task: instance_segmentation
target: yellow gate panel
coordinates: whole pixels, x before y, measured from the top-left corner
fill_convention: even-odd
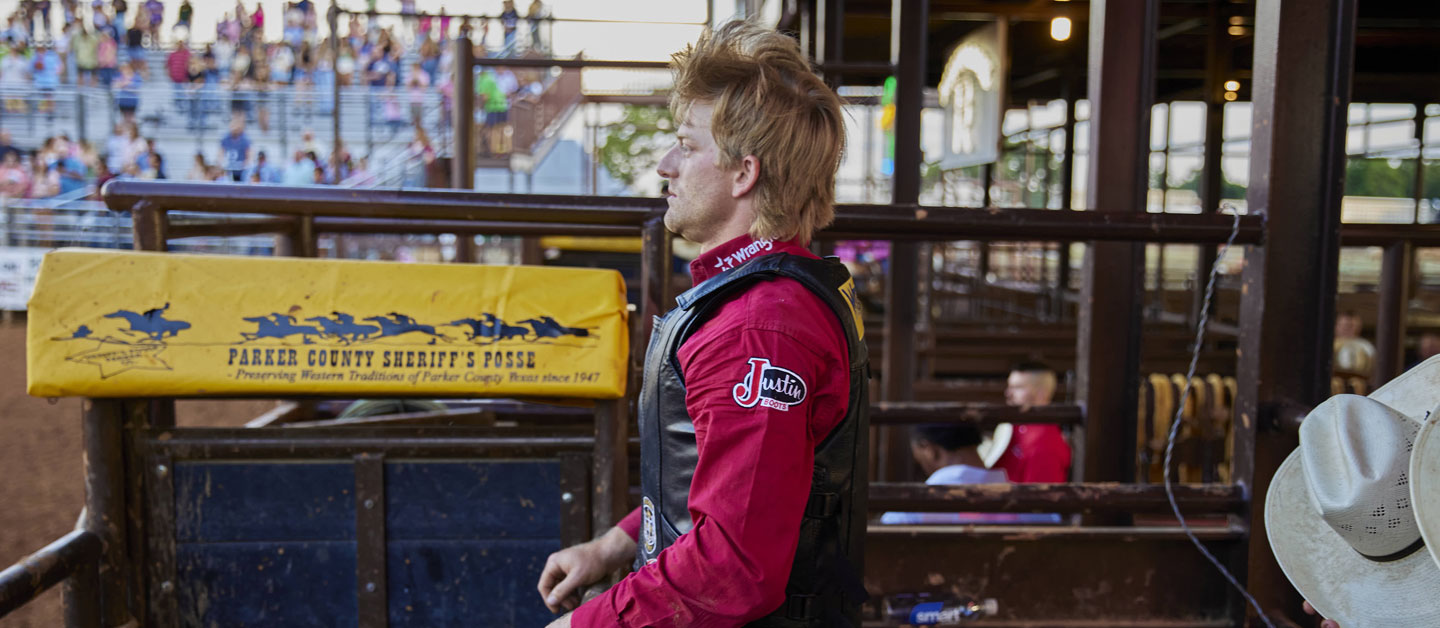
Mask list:
[[[617,271],[553,267],[409,264],[363,261],[217,256],[65,249],[46,254],[29,307],[27,338],[28,393],[37,396],[135,397],[140,396],[307,395],[619,398],[625,394],[628,347],[624,282]]]

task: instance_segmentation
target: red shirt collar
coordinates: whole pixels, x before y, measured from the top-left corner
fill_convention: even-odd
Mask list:
[[[720,273],[740,265],[756,257],[780,252],[812,258],[817,257],[806,248],[793,241],[777,241],[766,239],[756,240],[747,234],[728,241],[699,256],[689,264],[694,286],[697,285]]]

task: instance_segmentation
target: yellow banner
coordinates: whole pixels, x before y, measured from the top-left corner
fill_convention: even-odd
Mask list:
[[[618,398],[624,395],[628,349],[624,281],[616,271],[551,267],[407,264],[357,261],[191,255],[70,249],[46,254],[28,311],[28,393],[35,396],[131,397],[136,396],[315,395]]]

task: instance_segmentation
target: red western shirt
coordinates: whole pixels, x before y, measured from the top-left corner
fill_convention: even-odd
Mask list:
[[[687,504],[695,526],[651,562],[573,613],[571,625],[637,628],[651,626],[734,627],[762,617],[781,606],[797,544],[802,516],[809,495],[815,448],[846,415],[849,393],[848,349],[843,329],[833,310],[796,280],[782,278],[758,283],[719,308],[678,350],[679,364],[686,386],[686,405],[695,427],[698,457]],[[806,383],[806,398],[784,410],[756,403],[741,407],[737,390],[751,369],[751,358],[761,358],[797,374]],[[713,249],[690,263],[695,285],[757,256],[779,253],[815,258],[808,250],[792,242],[756,241],[745,235]],[[637,508],[618,525],[636,539],[641,517]]]
[[[1072,453],[1058,425],[1050,424],[1016,425],[1009,447],[995,463],[994,468],[1005,470],[1009,482],[1026,483],[1059,483],[1068,482]]]

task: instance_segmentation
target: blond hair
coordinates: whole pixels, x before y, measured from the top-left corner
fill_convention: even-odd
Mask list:
[[[695,44],[671,56],[676,83],[670,97],[670,108],[676,119],[682,121],[693,103],[713,104],[711,131],[718,148],[718,167],[731,170],[748,155],[756,156],[760,164],[755,200],[756,217],[749,234],[758,239],[797,240],[807,245],[814,232],[833,222],[834,181],[845,139],[839,97],[816,75],[794,39],[748,21],[732,21],[713,31],[707,29]]]

